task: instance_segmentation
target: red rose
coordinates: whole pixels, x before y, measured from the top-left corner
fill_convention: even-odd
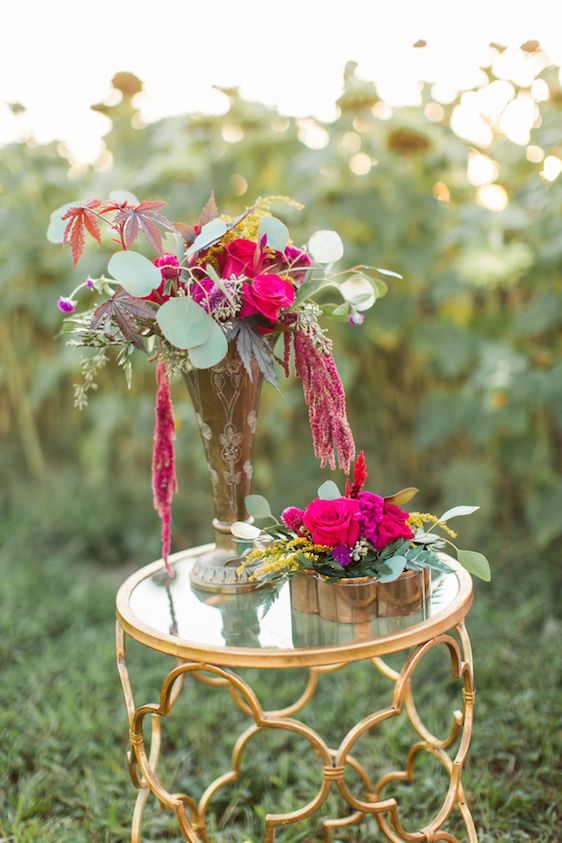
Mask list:
[[[406,522],[409,516],[409,514],[393,504],[384,503],[382,518],[377,525],[375,538],[369,536],[376,549],[381,550],[392,542],[398,539],[410,539],[414,537],[414,533]]]
[[[244,276],[251,278],[260,273],[263,267],[265,255],[261,253],[257,263],[257,267],[254,267],[254,261],[257,244],[253,241],[240,238],[227,244],[220,259],[222,264],[221,273],[221,278],[230,279],[233,275],[236,277]]]
[[[338,498],[333,500],[325,500],[317,499],[311,502],[305,511],[303,519],[304,526],[311,532],[314,543],[333,547],[340,545],[353,547],[360,536],[360,524],[359,520],[361,515],[359,504],[356,499],[344,498]]]
[[[291,306],[295,299],[295,291],[291,283],[275,274],[257,274],[251,283],[244,283],[242,306],[239,316],[244,317],[257,313],[264,316],[274,324],[278,321],[280,310]]]

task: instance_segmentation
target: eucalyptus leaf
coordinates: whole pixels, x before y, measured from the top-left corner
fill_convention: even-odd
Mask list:
[[[206,264],[205,270],[210,278],[216,286],[218,286],[221,291],[229,302],[233,303],[233,298],[232,294],[225,285],[224,281],[220,278],[218,274],[214,268],[211,264]]]
[[[267,246],[279,252],[283,252],[288,244],[289,236],[289,231],[286,225],[277,218],[268,216],[264,216],[260,221],[258,229],[258,237],[261,239],[265,234]]]
[[[322,304],[322,311],[327,315],[333,318],[340,319],[346,322],[351,310],[350,305],[346,302],[337,305],[335,304]]]
[[[191,349],[202,345],[207,342],[216,323],[193,299],[185,297],[172,297],[158,309],[156,318],[164,336],[173,346],[182,349]]]
[[[489,562],[483,554],[475,551],[459,549],[457,552],[457,557],[459,562],[468,572],[487,582],[491,581],[491,574]]]
[[[137,297],[143,297],[148,295],[162,282],[161,270],[157,267],[147,258],[139,253],[129,250],[116,252],[109,261],[108,270],[112,277],[117,280],[130,295]]]
[[[333,500],[342,497],[342,496],[335,482],[331,480],[327,480],[318,489],[317,493],[319,498],[323,500]]]
[[[341,259],[344,253],[344,247],[341,238],[337,232],[330,230],[321,230],[314,233],[311,237],[308,244],[309,250],[313,258],[317,263],[326,264],[333,263]]]
[[[376,278],[375,279],[371,279],[376,291],[377,299],[381,298],[388,293],[388,286],[382,279]]]
[[[54,244],[63,244],[64,232],[68,224],[68,220],[61,220],[70,208],[83,206],[85,204],[79,200],[74,202],[66,203],[53,211],[50,215],[50,220],[46,234],[48,241]]]
[[[307,277],[296,291],[295,304],[297,304],[312,296],[321,286],[323,279],[323,274],[322,272],[318,278],[318,268],[315,268],[315,277],[312,276],[312,267],[307,272]]]
[[[163,252],[166,253],[172,254],[177,257],[180,263],[183,259],[185,254],[185,244],[183,236],[176,230],[172,231],[166,231],[162,239],[163,241]]]
[[[340,291],[344,299],[351,304],[357,310],[361,312],[367,310],[373,306],[376,300],[376,293],[372,282],[362,275],[354,275],[343,282],[340,286]]]
[[[454,517],[465,516],[472,514],[480,508],[479,506],[466,506],[460,505],[447,510],[444,514],[440,516],[439,521],[441,522],[445,522]]]
[[[244,521],[241,521],[235,522],[231,525],[231,531],[232,535],[238,538],[246,540],[252,540],[257,538],[261,533],[260,529]]]
[[[268,500],[262,495],[253,494],[245,497],[245,505],[248,513],[257,519],[261,519],[271,517],[271,509]]]
[[[186,253],[188,257],[206,248],[222,237],[227,231],[227,227],[224,221],[218,218],[215,218],[201,228],[201,230],[189,248]]]
[[[416,533],[413,540],[417,543],[426,544],[432,544],[442,542],[442,538],[438,535],[433,533],[429,533],[422,530]]]
[[[396,272],[392,270],[389,270],[384,268],[376,267],[376,271],[381,274],[385,276],[394,277],[403,280],[403,276]]]
[[[135,206],[141,203],[140,202],[139,199],[132,193],[126,190],[117,189],[113,191],[109,194],[109,198],[113,201],[121,204],[125,202]]]
[[[211,324],[211,329],[207,340],[202,344],[189,349],[189,355],[190,361],[195,368],[202,369],[206,369],[216,365],[226,356],[228,349],[228,343],[225,334],[219,325],[209,316],[208,318]]]
[[[407,563],[405,556],[397,555],[385,560],[384,563],[384,567],[390,570],[386,573],[378,574],[377,577],[378,581],[382,583],[392,582],[398,578],[404,570]]]

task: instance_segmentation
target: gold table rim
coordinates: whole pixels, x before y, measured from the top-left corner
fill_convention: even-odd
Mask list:
[[[473,601],[472,577],[456,560],[447,556],[447,562],[453,569],[459,581],[459,591],[449,606],[437,614],[409,627],[371,639],[343,644],[290,649],[274,648],[248,648],[225,646],[218,647],[178,638],[151,627],[135,615],[130,606],[130,597],[135,587],[144,579],[152,575],[164,567],[164,563],[161,559],[140,568],[127,578],[119,588],[116,598],[116,609],[117,619],[126,633],[133,639],[150,648],[179,659],[230,667],[286,668],[348,663],[400,651],[427,641],[459,624],[469,612]],[[172,565],[178,561],[212,550],[214,544],[195,547],[175,553],[169,558]]]

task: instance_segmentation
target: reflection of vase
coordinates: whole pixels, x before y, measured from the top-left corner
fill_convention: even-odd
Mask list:
[[[255,594],[232,594],[225,597],[224,602],[214,604],[221,613],[222,619],[222,633],[225,646],[230,647],[244,647],[259,648],[260,616],[264,597],[261,591]]]
[[[191,580],[195,586],[212,591],[223,591],[253,585],[247,582],[249,571],[239,577],[236,572],[240,548],[231,535],[230,528],[233,522],[249,520],[244,501],[251,491],[252,465],[252,453],[262,376],[254,358],[252,362],[252,379],[248,374],[234,344],[230,343],[226,357],[217,365],[209,369],[194,369],[184,375],[194,405],[207,460],[215,514],[214,523],[216,548],[199,558],[191,570]]]

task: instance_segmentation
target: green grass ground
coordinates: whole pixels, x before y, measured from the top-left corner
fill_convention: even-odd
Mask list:
[[[47,493],[26,508],[21,499],[9,506],[2,524],[0,568],[0,839],[5,843],[118,843],[127,839],[135,793],[126,772],[126,716],[114,661],[114,594],[123,577],[147,558],[129,559],[125,567],[100,567],[99,559],[120,554],[106,529],[96,537],[96,527],[61,526],[59,506],[84,518],[70,487],[65,498]],[[529,548],[498,552],[493,584],[479,587],[468,625],[474,648],[478,694],[474,737],[464,781],[481,842],[562,841],[561,621],[556,616],[560,598],[559,564],[536,558]],[[262,819],[267,810],[291,810],[308,800],[319,784],[318,761],[298,741],[285,734],[257,737],[239,783],[224,792],[212,817],[213,839],[220,843],[261,840]],[[228,770],[229,739],[244,722],[225,692],[194,683],[187,685],[164,731],[163,780],[174,782],[173,789],[200,793],[209,776]],[[320,692],[310,711],[320,732],[337,742],[355,718],[387,703],[389,686],[363,664],[323,678]],[[417,701],[427,722],[444,732],[458,696],[447,674],[444,651],[416,679]],[[398,791],[405,827],[416,828],[439,806],[445,786],[444,773],[430,759],[421,765],[419,781]],[[401,718],[389,722],[363,745],[360,756],[374,773],[401,766],[411,735]],[[156,701],[159,684],[171,662],[134,644],[128,650],[138,703]],[[180,841],[169,815],[151,801],[146,808],[145,841]],[[283,843],[320,840],[317,823],[290,826],[278,834]],[[341,834],[341,842],[382,840],[374,825],[367,823]],[[264,700],[282,680],[276,673],[249,676]],[[283,691],[288,701],[303,687],[304,675],[290,674]],[[340,807],[333,796],[322,814],[333,817]],[[89,518],[101,518],[93,502]]]

